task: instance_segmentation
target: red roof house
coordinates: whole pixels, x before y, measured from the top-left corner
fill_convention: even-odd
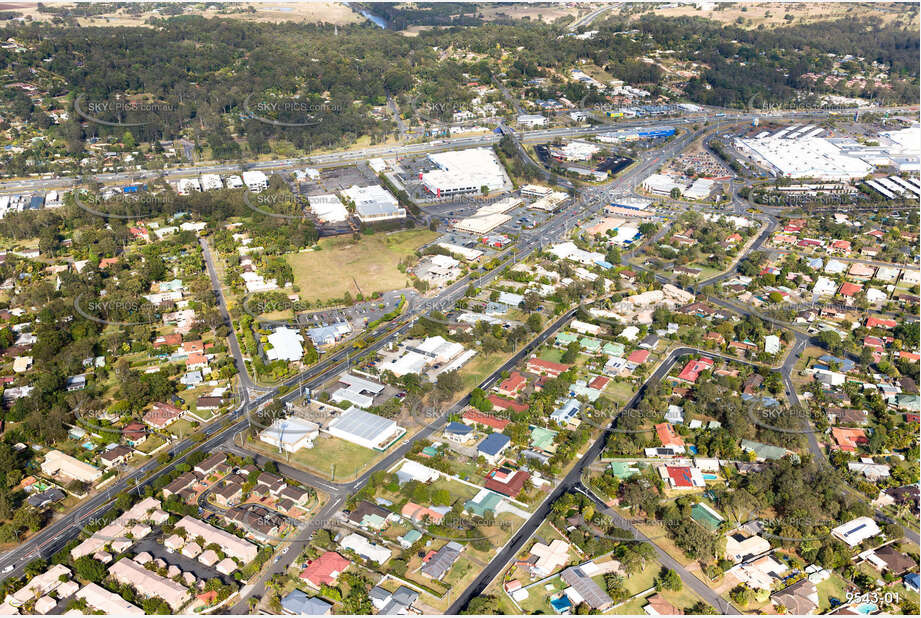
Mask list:
[[[711,358],[701,358],[699,359],[693,359],[688,362],[677,377],[678,380],[693,384],[696,382],[701,372],[712,368],[714,364]]]
[[[520,493],[525,483],[530,477],[529,473],[522,470],[516,470],[509,468],[503,466],[492,470],[487,476],[484,487],[501,494],[514,498]]]
[[[637,349],[632,352],[628,356],[626,360],[629,362],[639,365],[644,363],[648,358],[650,354],[650,351],[645,349]]]
[[[319,589],[321,584],[334,585],[339,574],[345,570],[350,564],[350,561],[336,552],[327,551],[317,559],[309,562],[306,568],[301,572],[300,577],[315,588]]]
[[[497,387],[497,391],[500,395],[508,397],[516,397],[527,384],[527,379],[520,373],[516,371],[513,371],[508,378],[502,381]]]
[[[462,416],[462,421],[466,424],[470,425],[477,424],[490,427],[500,432],[506,428],[511,420],[497,418],[486,414],[474,409],[468,409]]]
[[[561,374],[569,369],[571,365],[544,360],[536,357],[528,359],[527,366],[527,371],[534,373],[546,375],[553,377],[557,377]]]
[[[851,297],[858,293],[862,290],[862,286],[850,282],[846,282],[842,284],[839,290],[839,294],[844,297]]]
[[[872,316],[867,318],[866,327],[869,328],[879,327],[882,328],[895,328],[897,324],[895,320],[872,317]]]
[[[510,410],[517,413],[521,413],[527,411],[529,407],[528,405],[520,403],[510,399],[504,398],[494,394],[490,394],[487,398],[492,404],[494,409],[500,411]]]
[[[832,435],[839,449],[846,452],[855,452],[858,445],[864,445],[869,443],[864,429],[858,428],[854,428],[832,427]]]
[[[655,429],[658,437],[664,447],[684,447],[684,442],[680,435],[678,435],[673,426],[669,423],[666,422],[655,425]]]

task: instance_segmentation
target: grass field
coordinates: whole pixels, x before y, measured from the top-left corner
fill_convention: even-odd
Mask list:
[[[314,443],[314,447],[310,449],[302,449],[296,453],[291,454],[289,463],[294,466],[309,470],[325,478],[340,482],[357,477],[382,454],[376,451],[336,438],[321,435]],[[249,440],[246,447],[274,458],[279,458],[278,450],[258,440]]]
[[[823,613],[830,608],[830,598],[834,597],[841,601],[845,601],[848,585],[838,574],[833,574],[826,580],[816,585],[820,602],[819,613]]]
[[[381,292],[406,287],[408,276],[397,269],[400,260],[413,254],[420,246],[437,238],[438,234],[427,229],[415,229],[388,234],[380,233],[364,236],[357,242],[350,237],[343,237],[324,239],[319,242],[320,250],[294,254],[287,257],[294,271],[295,283],[300,289],[302,298],[312,301],[316,300],[325,301],[340,298],[348,291],[355,297],[360,290],[367,298],[372,292]]]

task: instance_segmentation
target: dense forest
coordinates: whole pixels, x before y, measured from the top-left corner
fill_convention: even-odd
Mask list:
[[[28,50],[0,49],[0,68],[11,80],[32,83],[53,97],[62,97],[74,113],[54,130],[72,153],[82,152],[87,140],[96,137],[139,143],[186,137],[210,148],[216,159],[240,158],[244,147],[251,155],[270,152],[274,140],[284,140],[304,151],[350,144],[364,135],[378,141],[395,129],[390,114],[372,114],[393,95],[408,115],[414,100],[457,100],[464,84],[472,79],[484,84],[499,78],[514,87],[524,87],[527,80],[565,72],[587,60],[626,82],[656,89],[663,73],[658,65],[640,60],[667,48],[675,60],[696,62],[703,70],[683,87],[688,98],[699,103],[741,107],[756,97],[767,103],[789,102],[806,91],[820,94],[833,89],[804,79],[803,73],[830,70],[836,58],[848,54],[891,67],[892,89],[870,87],[860,94],[893,101],[917,101],[919,33],[885,26],[878,20],[868,19],[858,28],[852,19],[755,31],[698,18],[665,18],[647,14],[634,22],[615,16],[593,25],[599,34],[586,40],[566,36],[562,25],[520,21],[457,27],[455,20],[464,19],[464,11],[450,4],[433,7],[417,4],[413,10],[450,23],[409,37],[368,24],[336,28],[323,24],[270,24],[186,16],[153,19],[153,28],[64,26],[44,23],[15,23],[0,29],[0,39],[14,38]],[[0,88],[0,104],[5,118],[27,121],[41,128],[52,127],[52,121],[21,89]],[[575,101],[600,96],[575,82],[561,93]],[[377,5],[394,21],[411,9]],[[441,50],[474,54],[463,62]],[[115,124],[83,122],[88,117]]]

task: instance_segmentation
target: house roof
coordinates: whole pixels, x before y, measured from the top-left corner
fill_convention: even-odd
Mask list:
[[[510,442],[510,438],[502,433],[492,433],[477,445],[477,450],[489,456],[497,456],[503,449],[507,447]]]
[[[297,615],[324,615],[329,612],[333,605],[317,597],[310,597],[305,593],[299,589],[295,589],[281,600],[281,606],[286,613]]]
[[[526,481],[530,478],[530,474],[522,470],[515,470],[505,467],[500,467],[492,470],[487,476],[484,486],[485,488],[510,497],[516,497],[521,491]]]
[[[462,417],[462,420],[473,423],[476,423],[491,427],[498,431],[502,431],[511,422],[506,419],[500,419],[490,415],[486,414],[474,409],[470,409],[465,411]]]
[[[349,566],[350,561],[336,552],[331,551],[327,551],[318,558],[310,562],[300,574],[300,578],[308,581],[318,587],[321,584],[331,585],[335,583],[336,577]]]
[[[832,427],[832,435],[838,446],[843,451],[852,452],[856,450],[857,446],[863,444],[867,444],[868,441],[865,430],[858,428]]]
[[[683,439],[677,433],[672,425],[668,423],[660,423],[655,426],[656,433],[663,446],[684,446]]]

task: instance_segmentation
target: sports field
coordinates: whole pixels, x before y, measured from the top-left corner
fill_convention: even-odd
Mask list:
[[[416,229],[389,233],[364,234],[359,242],[348,236],[324,239],[319,242],[319,250],[289,255],[288,260],[294,272],[295,283],[300,289],[301,298],[308,301],[341,299],[347,290],[354,298],[360,291],[366,297],[375,291],[382,292],[406,287],[410,277],[397,269],[401,260],[412,255],[421,246],[435,239],[440,235],[427,229]]]

